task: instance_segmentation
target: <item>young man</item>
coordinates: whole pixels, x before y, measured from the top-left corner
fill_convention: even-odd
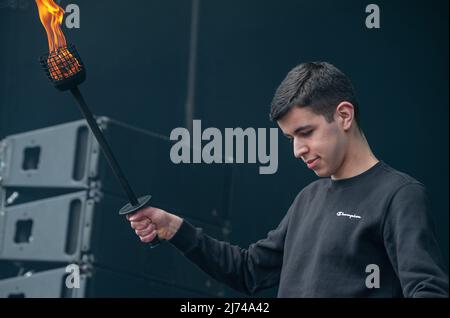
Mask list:
[[[291,70],[278,89],[272,102],[271,119],[276,121],[283,132],[292,142],[295,157],[301,160],[321,178],[304,188],[297,196],[279,226],[265,238],[244,249],[213,239],[178,216],[153,207],[146,208],[127,218],[143,242],[151,242],[158,234],[158,238],[168,240],[187,257],[215,279],[245,293],[252,294],[259,290],[278,285],[278,297],[448,297],[448,277],[433,231],[426,190],[422,184],[411,177],[394,169],[374,156],[359,125],[359,109],[351,82],[343,73],[328,62],[303,63]]]

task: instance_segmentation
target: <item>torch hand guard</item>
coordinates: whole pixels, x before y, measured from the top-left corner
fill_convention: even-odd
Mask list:
[[[126,215],[131,214],[143,208],[150,200],[152,196],[150,195],[145,195],[147,196],[140,197],[138,200],[139,204],[137,205],[133,205],[130,203],[127,204],[120,209],[119,212],[120,215]]]

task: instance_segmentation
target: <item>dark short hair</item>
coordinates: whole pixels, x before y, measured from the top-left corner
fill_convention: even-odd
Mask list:
[[[354,115],[356,123],[360,128],[359,117],[359,110],[353,86],[346,75],[330,63],[324,62],[309,62],[298,65],[289,72],[278,88],[274,96],[271,106],[270,119],[275,122],[280,119],[293,107],[308,107],[316,114],[323,115],[328,122],[334,121],[333,115],[337,106],[341,102],[346,101],[350,103],[354,106]]]

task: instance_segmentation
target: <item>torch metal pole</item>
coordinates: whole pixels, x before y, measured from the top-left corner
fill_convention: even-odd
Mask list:
[[[97,123],[94,118],[80,91],[77,86],[73,86],[70,90],[77,101],[81,111],[83,114],[91,130],[99,144],[108,162],[116,176],[119,180],[127,195],[130,202],[134,207],[140,204],[136,196],[128,182],[110,148],[103,134],[99,128]]]

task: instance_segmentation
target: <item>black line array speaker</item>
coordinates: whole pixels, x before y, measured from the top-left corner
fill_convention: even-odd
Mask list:
[[[173,144],[169,138],[127,125],[105,117],[101,117],[97,120],[121,166],[137,195],[152,194],[154,204],[167,206],[172,209],[183,209],[177,212],[189,211],[191,217],[221,226],[228,216],[229,191],[231,179],[231,169],[228,165],[185,164],[174,164],[170,158],[170,150]],[[7,188],[20,187],[44,189],[92,189],[99,188],[105,192],[124,197],[123,191],[104,158],[100,153],[99,146],[83,120],[69,123],[10,136],[4,139],[0,147],[0,170],[1,186]]]
[[[187,294],[191,297],[205,297],[205,294],[194,290],[184,289],[166,282],[144,278],[126,273],[95,267],[84,269],[80,276],[80,286],[77,288],[67,288],[66,282],[68,275],[66,268],[62,267],[53,269],[42,271],[36,273],[28,272],[22,276],[0,280],[0,298],[71,298],[126,297],[150,297],[154,298],[171,297],[186,297]]]
[[[84,121],[78,121],[6,137],[0,144],[0,272],[0,297],[185,297],[211,297],[224,296],[225,287],[210,278],[181,255],[170,243],[166,242],[154,249],[140,242],[124,217],[118,215],[118,211],[127,201],[118,182],[100,152],[98,145]],[[97,121],[137,195],[151,193],[152,205],[164,208],[189,220],[216,238],[226,239],[228,232],[228,206],[232,170],[225,165],[174,164],[170,159],[170,149],[173,144],[168,138],[123,124],[105,117],[99,117]],[[64,286],[65,269],[68,264],[75,264],[79,266],[83,284],[75,290],[69,290]]]

